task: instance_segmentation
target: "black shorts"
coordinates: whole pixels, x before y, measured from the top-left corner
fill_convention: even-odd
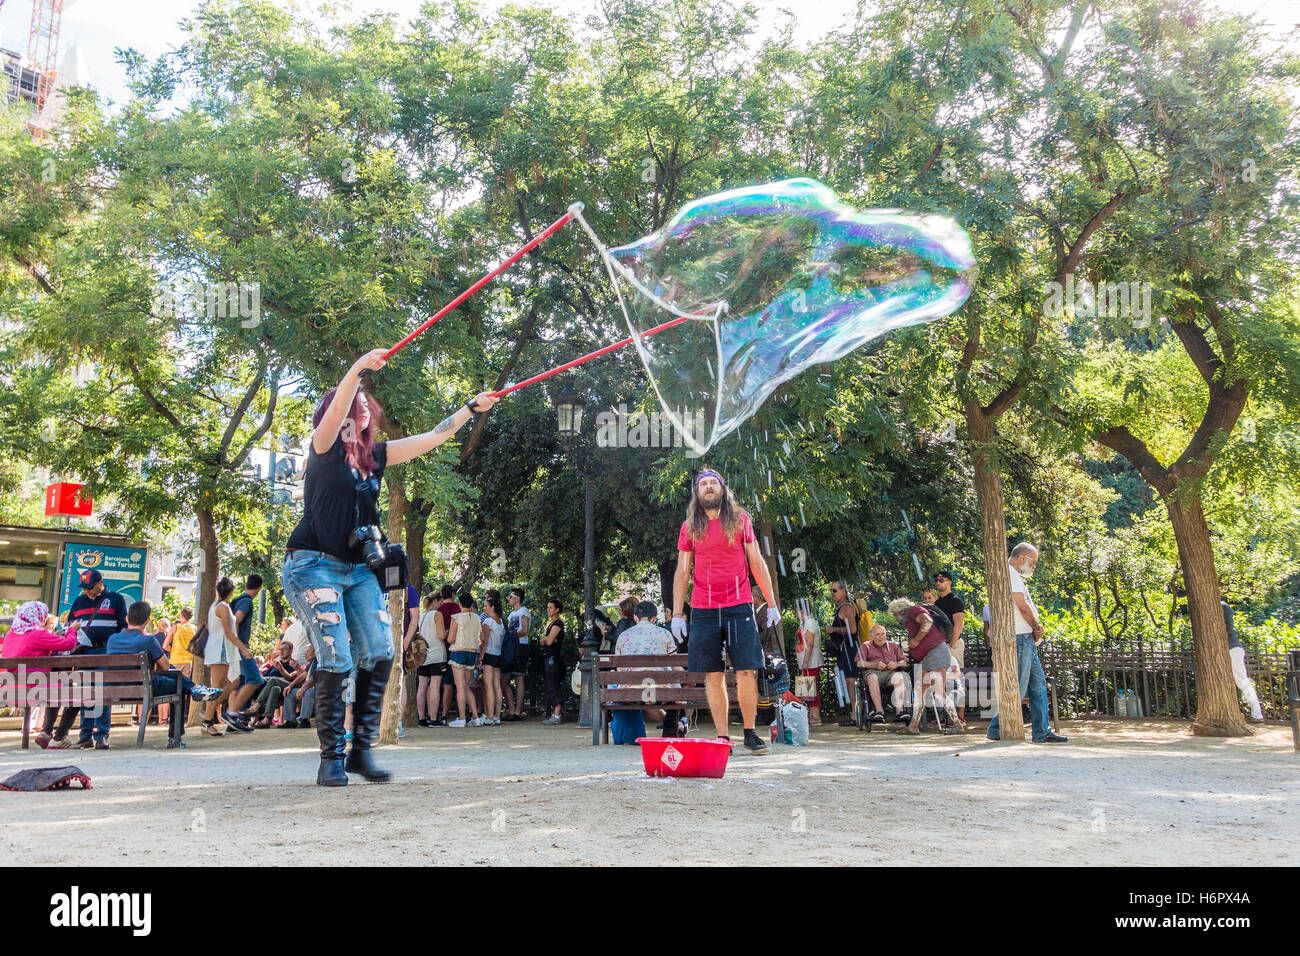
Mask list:
[[[485,654],[482,659],[483,666],[490,666],[499,669],[503,668],[504,660],[501,655]]]
[[[742,604],[720,609],[691,608],[689,627],[688,670],[694,672],[723,672],[726,668],[723,657],[724,644],[731,667],[735,670],[761,670],[764,666],[764,655],[751,604]]]
[[[515,676],[526,676],[528,671],[528,666],[530,654],[530,644],[524,640],[518,643],[514,660],[511,671]]]
[[[417,676],[430,678],[439,676],[445,673],[448,668],[448,663],[444,662],[422,665],[417,668]]]

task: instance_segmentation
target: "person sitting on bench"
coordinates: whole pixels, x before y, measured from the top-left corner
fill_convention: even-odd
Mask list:
[[[177,693],[177,678],[181,681],[182,697],[181,738],[183,738],[189,698],[201,701],[213,700],[220,696],[220,689],[197,685],[186,675],[163,673],[171,669],[170,661],[156,636],[144,634],[144,629],[153,611],[148,603],[142,601],[131,604],[127,610],[127,628],[108,637],[105,653],[109,655],[147,652],[155,670],[152,679],[152,692],[154,696],[169,696]],[[184,739],[169,739],[168,747],[185,747]],[[141,720],[146,722],[149,714],[142,713]]]
[[[676,653],[676,644],[670,632],[654,623],[657,607],[650,601],[641,601],[633,607],[634,625],[625,629],[618,637],[614,651],[615,655],[631,655],[642,656],[672,654]],[[613,743],[636,743],[636,737],[645,734],[642,712],[637,711],[611,710]],[[686,720],[680,711],[666,711],[661,708],[652,708],[643,713],[652,720],[663,722],[663,737],[682,737],[686,735]]]
[[[873,708],[868,717],[874,721],[884,721],[880,687],[883,682],[892,688],[892,705],[896,713],[896,722],[907,722],[912,718],[909,710],[912,690],[907,656],[898,643],[888,641],[885,626],[877,624],[871,628],[869,641],[860,646],[855,662],[866,684]]]

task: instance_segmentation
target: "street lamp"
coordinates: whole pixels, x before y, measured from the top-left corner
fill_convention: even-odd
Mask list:
[[[581,676],[581,693],[578,725],[584,727],[593,726],[593,676],[595,672],[595,655],[598,648],[592,611],[594,603],[594,505],[588,463],[580,441],[582,414],[586,401],[570,384],[566,384],[554,398],[561,441],[569,452],[574,453],[584,492],[585,553],[584,558],[584,624],[579,665]]]
[[[581,430],[581,423],[585,400],[570,384],[566,384],[555,397],[554,401],[557,411],[559,433],[561,438],[566,444],[570,444],[579,438]]]

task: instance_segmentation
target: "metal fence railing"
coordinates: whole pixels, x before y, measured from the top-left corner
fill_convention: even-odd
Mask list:
[[[1049,641],[1039,649],[1046,675],[1054,678],[1061,716],[1068,718],[1106,715],[1178,718],[1194,718],[1196,711],[1196,676],[1194,652],[1190,645],[1134,645],[1103,648],[1060,645]],[[1256,687],[1266,719],[1291,719],[1288,685],[1289,658],[1286,651],[1258,653],[1247,648],[1246,669]],[[972,638],[966,645],[965,660],[967,667],[991,667],[991,653],[982,638]]]

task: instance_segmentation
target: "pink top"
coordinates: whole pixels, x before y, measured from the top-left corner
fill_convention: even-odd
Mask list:
[[[15,658],[46,656],[74,648],[78,644],[75,635],[60,636],[40,628],[35,628],[16,633],[10,632],[5,638],[0,650],[0,657]]]
[[[0,658],[23,658],[49,656],[54,653],[69,650],[77,646],[76,635],[61,636],[40,628],[32,628],[18,633],[8,632],[0,649]],[[45,668],[28,667],[26,673],[49,673]],[[41,685],[27,684],[22,689],[28,691]]]
[[[729,543],[722,529],[720,519],[709,519],[704,537],[699,543],[692,541],[687,523],[683,522],[679,536],[678,551],[694,551],[691,608],[716,609],[752,603],[749,567],[744,545],[757,541],[748,513],[742,515],[741,525],[734,542]]]

